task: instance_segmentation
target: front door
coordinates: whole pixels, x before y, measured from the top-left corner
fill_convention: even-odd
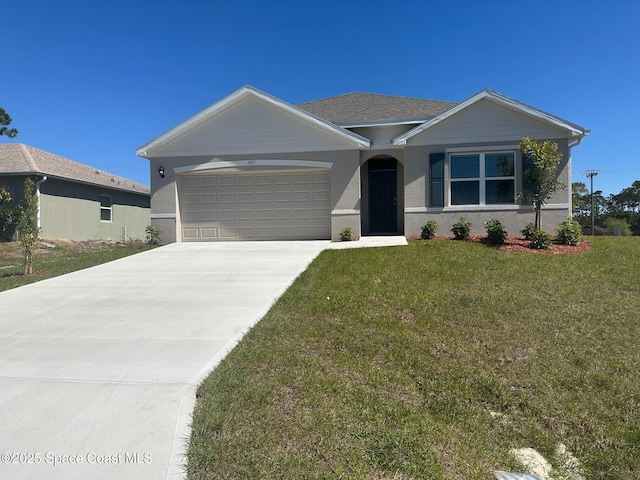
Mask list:
[[[373,159],[369,160],[368,173],[369,211],[369,230],[370,234],[394,234],[398,232],[397,223],[397,160],[390,158],[386,159]]]

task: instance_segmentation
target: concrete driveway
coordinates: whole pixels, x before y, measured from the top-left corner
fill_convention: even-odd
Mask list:
[[[242,242],[195,244],[174,244],[96,267],[0,293],[0,478],[21,479],[143,479],[184,478],[182,467],[196,387],[248,329],[260,319],[276,299],[329,241],[303,242]]]

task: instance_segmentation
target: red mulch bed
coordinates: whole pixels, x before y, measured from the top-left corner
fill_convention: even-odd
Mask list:
[[[494,248],[504,251],[515,251],[548,254],[581,254],[591,249],[592,243],[581,240],[576,246],[564,245],[553,242],[548,249],[538,249],[530,248],[530,242],[521,237],[507,237],[505,244]],[[479,243],[487,244],[487,240],[486,237],[478,236],[474,236],[469,239]]]

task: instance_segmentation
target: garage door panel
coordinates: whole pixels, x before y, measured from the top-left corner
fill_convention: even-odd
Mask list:
[[[255,178],[255,185],[258,186],[269,186],[273,184],[273,176],[271,175],[256,175]]]
[[[236,220],[237,216],[237,211],[235,210],[230,210],[226,209],[228,210],[219,210],[218,213],[218,219],[222,222],[226,222]]]
[[[229,227],[221,226],[219,230],[221,239],[235,240],[236,238],[236,229],[233,227]]]
[[[202,227],[201,230],[202,238],[205,239],[217,239],[218,237],[218,228],[216,227]]]
[[[330,219],[330,215],[328,210],[321,208],[314,208],[313,211],[313,218],[316,220],[321,220]]]
[[[186,193],[183,195],[183,199],[182,203],[186,205],[196,205],[199,203],[198,200],[198,194],[196,193]]]
[[[199,182],[197,177],[184,177],[182,182],[182,186],[185,188],[194,187],[198,187],[199,183]]]
[[[241,221],[252,221],[254,218],[255,214],[253,209],[239,209],[238,212],[238,220]]]
[[[255,180],[254,176],[250,175],[243,175],[237,177],[236,185],[239,187],[253,186],[255,184]]]
[[[195,241],[295,239],[330,239],[330,212],[329,173],[317,172],[289,172],[250,174],[202,174],[182,176],[179,185],[182,237],[183,241]]]
[[[255,201],[255,197],[253,192],[239,192],[237,195],[237,202],[240,203],[249,203],[253,204]]]
[[[199,228],[183,228],[183,239],[187,240],[198,239],[199,237]]]
[[[218,193],[218,203],[223,204],[235,204],[236,201],[236,197],[235,192],[222,192]]]
[[[217,203],[217,194],[215,193],[201,193],[200,196],[200,203],[203,204],[210,204]]]
[[[297,220],[311,220],[312,218],[312,210],[309,208],[298,208],[294,209],[294,218]]]
[[[184,222],[198,222],[200,219],[200,212],[196,210],[197,211],[183,211],[182,218]]]
[[[214,176],[205,176],[201,177],[193,177],[197,179],[197,185],[203,187],[210,187],[217,186],[218,184],[218,178]]]
[[[223,175],[218,177],[217,178],[217,186],[224,188],[225,187],[234,187],[235,185],[235,176],[227,176]],[[211,178],[215,178],[217,177],[213,177]]]
[[[296,202],[303,202],[307,203],[311,201],[312,192],[308,191],[295,191],[293,194],[293,201]]]
[[[261,191],[256,193],[256,203],[272,203],[273,201],[273,192],[270,191],[268,192]]]
[[[291,183],[291,175],[289,174],[275,174],[273,178],[273,184],[276,185],[290,185]]]
[[[327,190],[315,190],[312,192],[313,198],[313,202],[329,202],[329,191]]]
[[[286,203],[291,202],[292,198],[292,192],[286,191],[276,191],[278,192],[274,192],[273,196],[274,202],[279,203],[288,202]]]
[[[294,184],[299,185],[306,185],[310,184],[312,179],[312,175],[310,174],[298,174],[293,177],[294,183]]]
[[[274,211],[271,209],[256,209],[255,212],[255,219],[260,220],[273,220],[275,215],[274,216]]]
[[[287,208],[276,208],[275,210],[274,208],[275,219],[278,220],[291,220],[293,217],[291,209]]]
[[[218,220],[218,211],[216,210],[200,210],[199,220],[206,221],[214,221]]]

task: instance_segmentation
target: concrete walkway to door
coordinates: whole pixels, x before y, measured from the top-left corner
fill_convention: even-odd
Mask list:
[[[328,246],[328,241],[286,242],[240,242],[193,244],[174,244],[81,271],[0,293],[0,478],[21,479],[143,479],[183,478],[182,465],[197,385],[252,325],[259,320],[282,292],[321,250]]]

